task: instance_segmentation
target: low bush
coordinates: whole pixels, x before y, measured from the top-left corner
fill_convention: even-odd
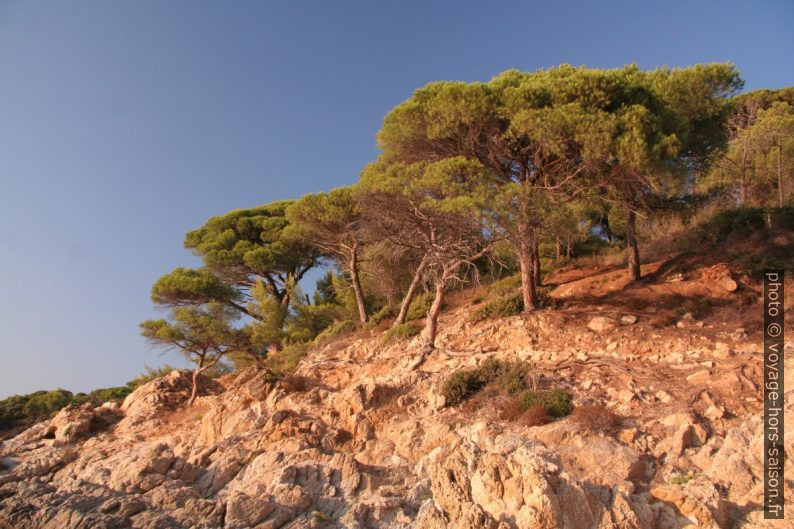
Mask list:
[[[407,312],[406,317],[406,321],[416,320],[425,318],[435,298],[435,294],[432,292],[424,292],[415,296],[412,301]]]
[[[145,366],[145,372],[126,383],[128,387],[133,390],[139,386],[157,378],[164,376],[178,368],[176,368],[167,364],[157,368],[153,368],[149,366]]]
[[[519,415],[515,421],[519,424],[526,427],[540,426],[549,422],[550,420],[549,414],[546,408],[542,405],[535,405],[525,410]]]
[[[479,322],[487,319],[502,318],[520,314],[524,308],[522,294],[511,294],[511,295],[500,297],[488,303],[473,313],[471,317],[471,322]]]
[[[308,390],[313,385],[312,380],[307,377],[293,374],[294,373],[289,373],[281,378],[280,383],[281,387],[288,393],[295,392],[303,392]]]
[[[742,237],[747,237],[750,233],[768,228],[792,231],[794,227],[794,207],[788,206],[781,208],[745,208],[720,211],[712,217],[699,225],[695,231],[696,235],[704,242],[723,242],[735,234]]]
[[[512,395],[520,392],[528,387],[527,378],[529,367],[525,362],[507,362],[494,359],[487,359],[481,363],[478,369],[482,377],[486,384],[493,384]]]
[[[367,322],[364,326],[365,329],[371,329],[377,326],[383,322],[388,320],[396,316],[396,312],[395,308],[389,305],[386,305],[370,316]]]
[[[14,433],[39,421],[51,418],[60,410],[70,404],[80,405],[88,402],[95,407],[109,401],[120,401],[133,390],[129,387],[100,388],[87,393],[80,393],[74,394],[68,390],[59,389],[48,391],[38,391],[24,395],[16,395],[0,400],[0,438],[5,437],[7,433]]]
[[[690,471],[686,474],[679,474],[674,476],[669,480],[669,484],[674,485],[684,485],[696,477],[695,473]]]
[[[295,370],[299,362],[308,352],[310,348],[308,344],[302,343],[288,345],[282,349],[268,354],[265,360],[265,364],[274,372],[278,374],[283,374],[290,373]]]
[[[444,382],[441,389],[441,393],[445,400],[447,406],[453,406],[458,404],[471,397],[483,388],[486,384],[480,371],[476,369],[470,370],[462,370],[452,373]]]
[[[620,424],[621,418],[603,405],[588,405],[578,407],[571,413],[571,420],[578,425],[581,429],[586,431],[605,434],[614,432]]]
[[[350,320],[344,320],[330,325],[314,338],[314,343],[321,343],[341,335],[353,332],[356,328],[356,324]]]
[[[416,335],[420,332],[420,328],[412,323],[406,323],[391,328],[384,333],[382,339],[382,344],[385,345],[398,341],[406,340]]]
[[[509,296],[516,293],[519,289],[521,285],[521,279],[520,274],[514,274],[493,282],[488,288],[489,297],[495,298]]]
[[[483,407],[486,401],[491,401],[499,411],[500,418],[528,425],[543,424],[550,417],[558,418],[570,414],[572,410],[571,396],[562,389],[539,390],[534,388],[529,377],[529,366],[523,362],[507,362],[489,358],[475,368],[459,370],[449,375],[442,385],[441,392],[448,406],[454,406],[466,401],[471,402],[467,405],[468,411],[473,412]],[[542,409],[544,413],[539,412],[538,407]]]
[[[569,394],[560,388],[542,391],[527,390],[518,395],[517,399],[522,409],[526,410],[538,405],[543,406],[549,416],[557,418],[565,416],[570,414],[572,410],[572,402]]]
[[[503,399],[498,403],[499,414],[499,418],[504,421],[513,422],[526,427],[539,426],[547,423],[550,419],[544,406],[537,404],[527,409],[523,409],[516,398],[511,398]]]

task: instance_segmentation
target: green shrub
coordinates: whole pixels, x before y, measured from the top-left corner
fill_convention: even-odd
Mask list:
[[[519,394],[517,398],[521,408],[525,410],[537,405],[542,405],[550,417],[562,417],[570,414],[573,408],[570,395],[562,389],[557,388],[552,390],[539,391],[527,390]]]
[[[477,368],[460,370],[453,373],[447,378],[442,386],[441,391],[446,400],[447,405],[453,406],[471,397],[486,386],[491,385],[510,394],[515,394],[527,389],[527,380],[528,364],[521,362],[506,362],[495,359],[486,359]]]
[[[36,422],[50,418],[67,405],[72,404],[80,405],[89,401],[94,407],[111,400],[120,400],[133,390],[128,387],[115,387],[95,390],[88,394],[84,393],[73,394],[69,391],[61,389],[49,391],[38,391],[24,395],[16,395],[0,400],[0,436],[11,435],[21,428],[29,426]]]
[[[126,383],[128,387],[133,390],[142,385],[154,379],[162,377],[175,370],[177,368],[167,364],[157,368],[153,368],[149,366],[145,366],[145,372]]]
[[[294,371],[300,361],[308,352],[310,348],[308,344],[301,343],[291,344],[278,351],[269,353],[265,361],[266,365],[274,372],[278,374],[286,374]]]
[[[462,370],[455,372],[448,377],[444,382],[441,389],[441,393],[444,397],[448,406],[453,406],[458,404],[471,397],[483,388],[486,384],[482,377],[482,373],[476,369],[471,370]]]
[[[435,294],[432,292],[424,292],[415,296],[412,301],[407,312],[406,319],[408,321],[425,318],[435,298]]]
[[[87,396],[89,401],[95,406],[98,406],[106,402],[113,401],[117,402],[122,400],[133,391],[128,387],[111,387],[109,388],[102,388],[91,391]]]
[[[669,480],[669,484],[674,485],[684,485],[696,477],[696,474],[691,471],[686,474],[679,474],[674,476]]]
[[[405,323],[389,329],[383,335],[382,342],[383,346],[396,341],[400,341],[408,339],[416,335],[420,332],[420,328],[414,324],[410,323]]]
[[[511,395],[518,393],[527,388],[527,374],[530,366],[523,362],[506,362],[491,358],[484,361],[478,368],[481,374],[481,378],[488,384],[494,384]]]
[[[375,327],[381,323],[387,320],[396,316],[396,312],[395,308],[389,305],[386,305],[376,312],[370,316],[367,322],[364,326],[365,329],[371,329]]]
[[[745,236],[752,232],[764,229],[766,225],[767,217],[773,220],[773,225],[781,223],[783,228],[794,214],[786,210],[794,210],[794,208],[776,208],[767,212],[760,208],[743,208],[721,211],[700,225],[696,231],[697,235],[706,242],[724,242],[730,236],[735,233]]]
[[[520,314],[523,310],[523,298],[521,294],[511,294],[511,295],[498,298],[488,303],[476,311],[471,317],[471,322],[479,322],[487,319],[502,318]]]
[[[776,229],[794,231],[794,206],[787,206],[782,208],[773,208],[771,211],[772,227]]]
[[[514,274],[498,280],[494,282],[488,287],[489,297],[496,298],[508,296],[516,293],[519,289],[521,285],[521,279],[520,274]]]
[[[320,343],[338,336],[356,331],[356,324],[350,320],[345,320],[333,324],[329,326],[313,339],[315,343]]]

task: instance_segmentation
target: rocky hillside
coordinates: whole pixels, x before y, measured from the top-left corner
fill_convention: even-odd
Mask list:
[[[476,292],[459,296],[443,317],[437,350],[423,358],[415,340],[383,345],[379,331],[341,339],[305,357],[294,374],[280,378],[265,370],[249,370],[214,381],[205,378],[197,404],[184,408],[190,389],[190,375],[176,371],[139,388],[120,406],[69,407],[47,422],[40,423],[0,446],[0,528],[409,528],[576,529],[784,527],[786,522],[764,521],[762,510],[761,308],[757,299],[759,285],[724,264],[696,262],[681,258],[646,265],[644,283],[627,286],[620,271],[582,270],[553,276],[556,310],[472,323]],[[564,388],[573,398],[574,409],[601,410],[609,425],[580,413],[534,426],[505,414],[496,399],[481,398],[451,407],[440,391],[449,374],[492,358],[529,363],[534,380]],[[786,519],[794,519],[794,483],[788,482]],[[786,426],[794,427],[794,392],[788,392]],[[786,380],[794,381],[792,346],[788,343]],[[788,430],[786,453],[794,458],[794,431]]]

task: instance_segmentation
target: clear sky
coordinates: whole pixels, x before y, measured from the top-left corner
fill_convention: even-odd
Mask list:
[[[155,315],[148,296],[152,282],[176,266],[196,266],[197,260],[182,248],[183,235],[217,213],[352,183],[365,163],[377,156],[374,135],[387,111],[430,80],[486,80],[507,68],[534,69],[565,63],[609,68],[635,62],[642,67],[681,66],[710,61],[731,61],[738,65],[749,89],[794,85],[794,4],[790,1],[664,1],[644,8],[641,1],[450,2],[432,1],[284,1],[258,2],[142,1],[52,2],[0,1],[0,396],[58,387],[79,391],[125,383],[148,365],[175,361],[152,351],[138,335],[137,322]]]

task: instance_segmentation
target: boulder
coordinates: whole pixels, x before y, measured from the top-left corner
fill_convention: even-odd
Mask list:
[[[617,326],[617,322],[613,319],[605,316],[596,316],[589,321],[587,325],[589,329],[595,332],[600,333],[604,333],[608,332],[612,330]]]
[[[176,409],[185,404],[189,397],[192,389],[192,372],[175,370],[165,376],[158,378],[140,386],[127,396],[120,409],[125,413],[127,422],[137,423],[153,417],[164,411]],[[198,379],[199,389],[199,395],[216,394],[223,392],[224,388],[216,381],[207,377],[200,375]]]
[[[434,451],[423,465],[431,481],[433,504],[424,504],[416,523],[415,529],[434,529],[438,527],[506,529],[582,529],[598,526],[600,520],[611,518],[609,512],[614,506],[602,501],[602,497],[591,487],[583,487],[563,470],[558,459],[540,445],[528,440],[519,438],[503,444],[498,438],[491,449],[484,449],[467,439],[453,447]],[[624,515],[639,520],[643,516],[634,510],[629,502],[622,502],[618,508],[625,511]]]
[[[91,430],[95,420],[95,415],[91,403],[85,403],[81,405],[69,405],[60,410],[52,420],[48,429],[47,436],[53,436],[56,440],[66,442],[72,442],[76,439],[87,435]]]
[[[679,513],[689,519],[689,523],[694,522],[698,528],[707,529],[729,529],[731,522],[729,505],[711,482],[703,476],[698,476],[683,485],[664,485],[653,487],[650,492],[651,496],[666,504],[674,506]]]

